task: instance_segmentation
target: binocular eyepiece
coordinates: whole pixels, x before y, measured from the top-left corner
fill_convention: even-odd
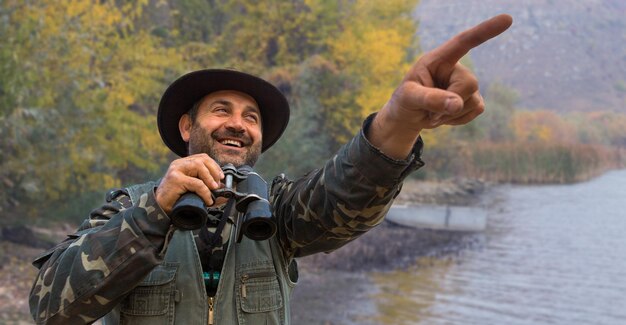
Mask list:
[[[212,192],[215,197],[223,197],[234,200],[237,211],[244,214],[237,220],[237,242],[241,241],[243,235],[253,240],[265,240],[274,235],[277,227],[269,206],[267,184],[252,168],[246,165],[236,168],[231,164],[227,164],[222,167],[225,175],[225,187]],[[170,215],[171,222],[180,229],[189,230],[198,229],[206,224],[208,217],[207,207],[199,196],[191,191],[178,198]]]

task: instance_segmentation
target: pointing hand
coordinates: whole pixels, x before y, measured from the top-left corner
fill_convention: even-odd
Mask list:
[[[388,155],[400,159],[406,158],[421,130],[435,128],[441,125],[460,125],[470,122],[484,111],[484,102],[478,90],[478,81],[471,71],[457,62],[472,49],[507,30],[512,25],[512,17],[504,14],[494,17],[453,37],[440,46],[425,54],[414,64],[392,96],[376,117],[368,133],[369,140]]]

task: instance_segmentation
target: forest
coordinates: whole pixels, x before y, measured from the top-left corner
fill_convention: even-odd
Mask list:
[[[415,0],[345,0],[335,1],[313,0],[276,1],[230,0],[65,0],[3,0],[0,9],[0,224],[62,222],[79,223],[104,197],[106,190],[160,177],[174,156],[162,143],[156,127],[156,112],[159,100],[167,85],[185,72],[203,68],[226,67],[249,72],[270,80],[288,96],[292,111],[290,125],[280,141],[264,155],[256,168],[268,179],[281,172],[293,178],[319,166],[358,131],[364,118],[381,108],[421,52],[416,32],[420,27],[410,13],[420,4]],[[482,90],[487,105],[485,114],[464,127],[446,127],[424,133],[426,167],[411,177],[422,179],[478,178],[494,182],[527,183],[564,183],[584,180],[610,169],[626,167],[626,114],[612,111],[589,111],[558,114],[545,107],[520,107],[517,91],[495,81]],[[462,61],[472,68],[469,56]]]

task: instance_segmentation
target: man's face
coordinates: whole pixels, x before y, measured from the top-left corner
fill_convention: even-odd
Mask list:
[[[200,153],[206,153],[221,165],[231,163],[238,167],[245,164],[253,166],[260,155],[262,146],[261,117],[260,111],[255,100],[246,94],[236,91],[227,90],[212,93],[206,96],[201,100],[196,114],[195,121],[191,121],[190,116],[186,113],[181,119],[179,125],[183,139],[189,143],[189,155]]]

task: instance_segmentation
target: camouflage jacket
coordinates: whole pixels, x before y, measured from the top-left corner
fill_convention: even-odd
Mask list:
[[[67,239],[38,257],[32,264],[41,269],[31,290],[29,301],[32,316],[38,324],[65,324],[90,323],[100,318],[117,306],[132,289],[145,278],[150,271],[162,262],[168,239],[173,229],[169,219],[156,202],[153,191],[141,196],[133,206],[128,197],[119,191],[110,191],[102,208],[95,209],[74,234],[68,235]],[[422,144],[421,139],[415,144],[413,152],[406,160],[395,160],[386,156],[368,142],[362,130],[319,170],[314,171],[294,181],[281,177],[275,179],[270,190],[270,200],[278,225],[277,238],[286,260],[321,252],[330,252],[355,239],[381,222],[392,202],[399,192],[404,178],[411,172],[423,166],[421,159]],[[371,121],[371,117],[364,124],[365,130]]]

